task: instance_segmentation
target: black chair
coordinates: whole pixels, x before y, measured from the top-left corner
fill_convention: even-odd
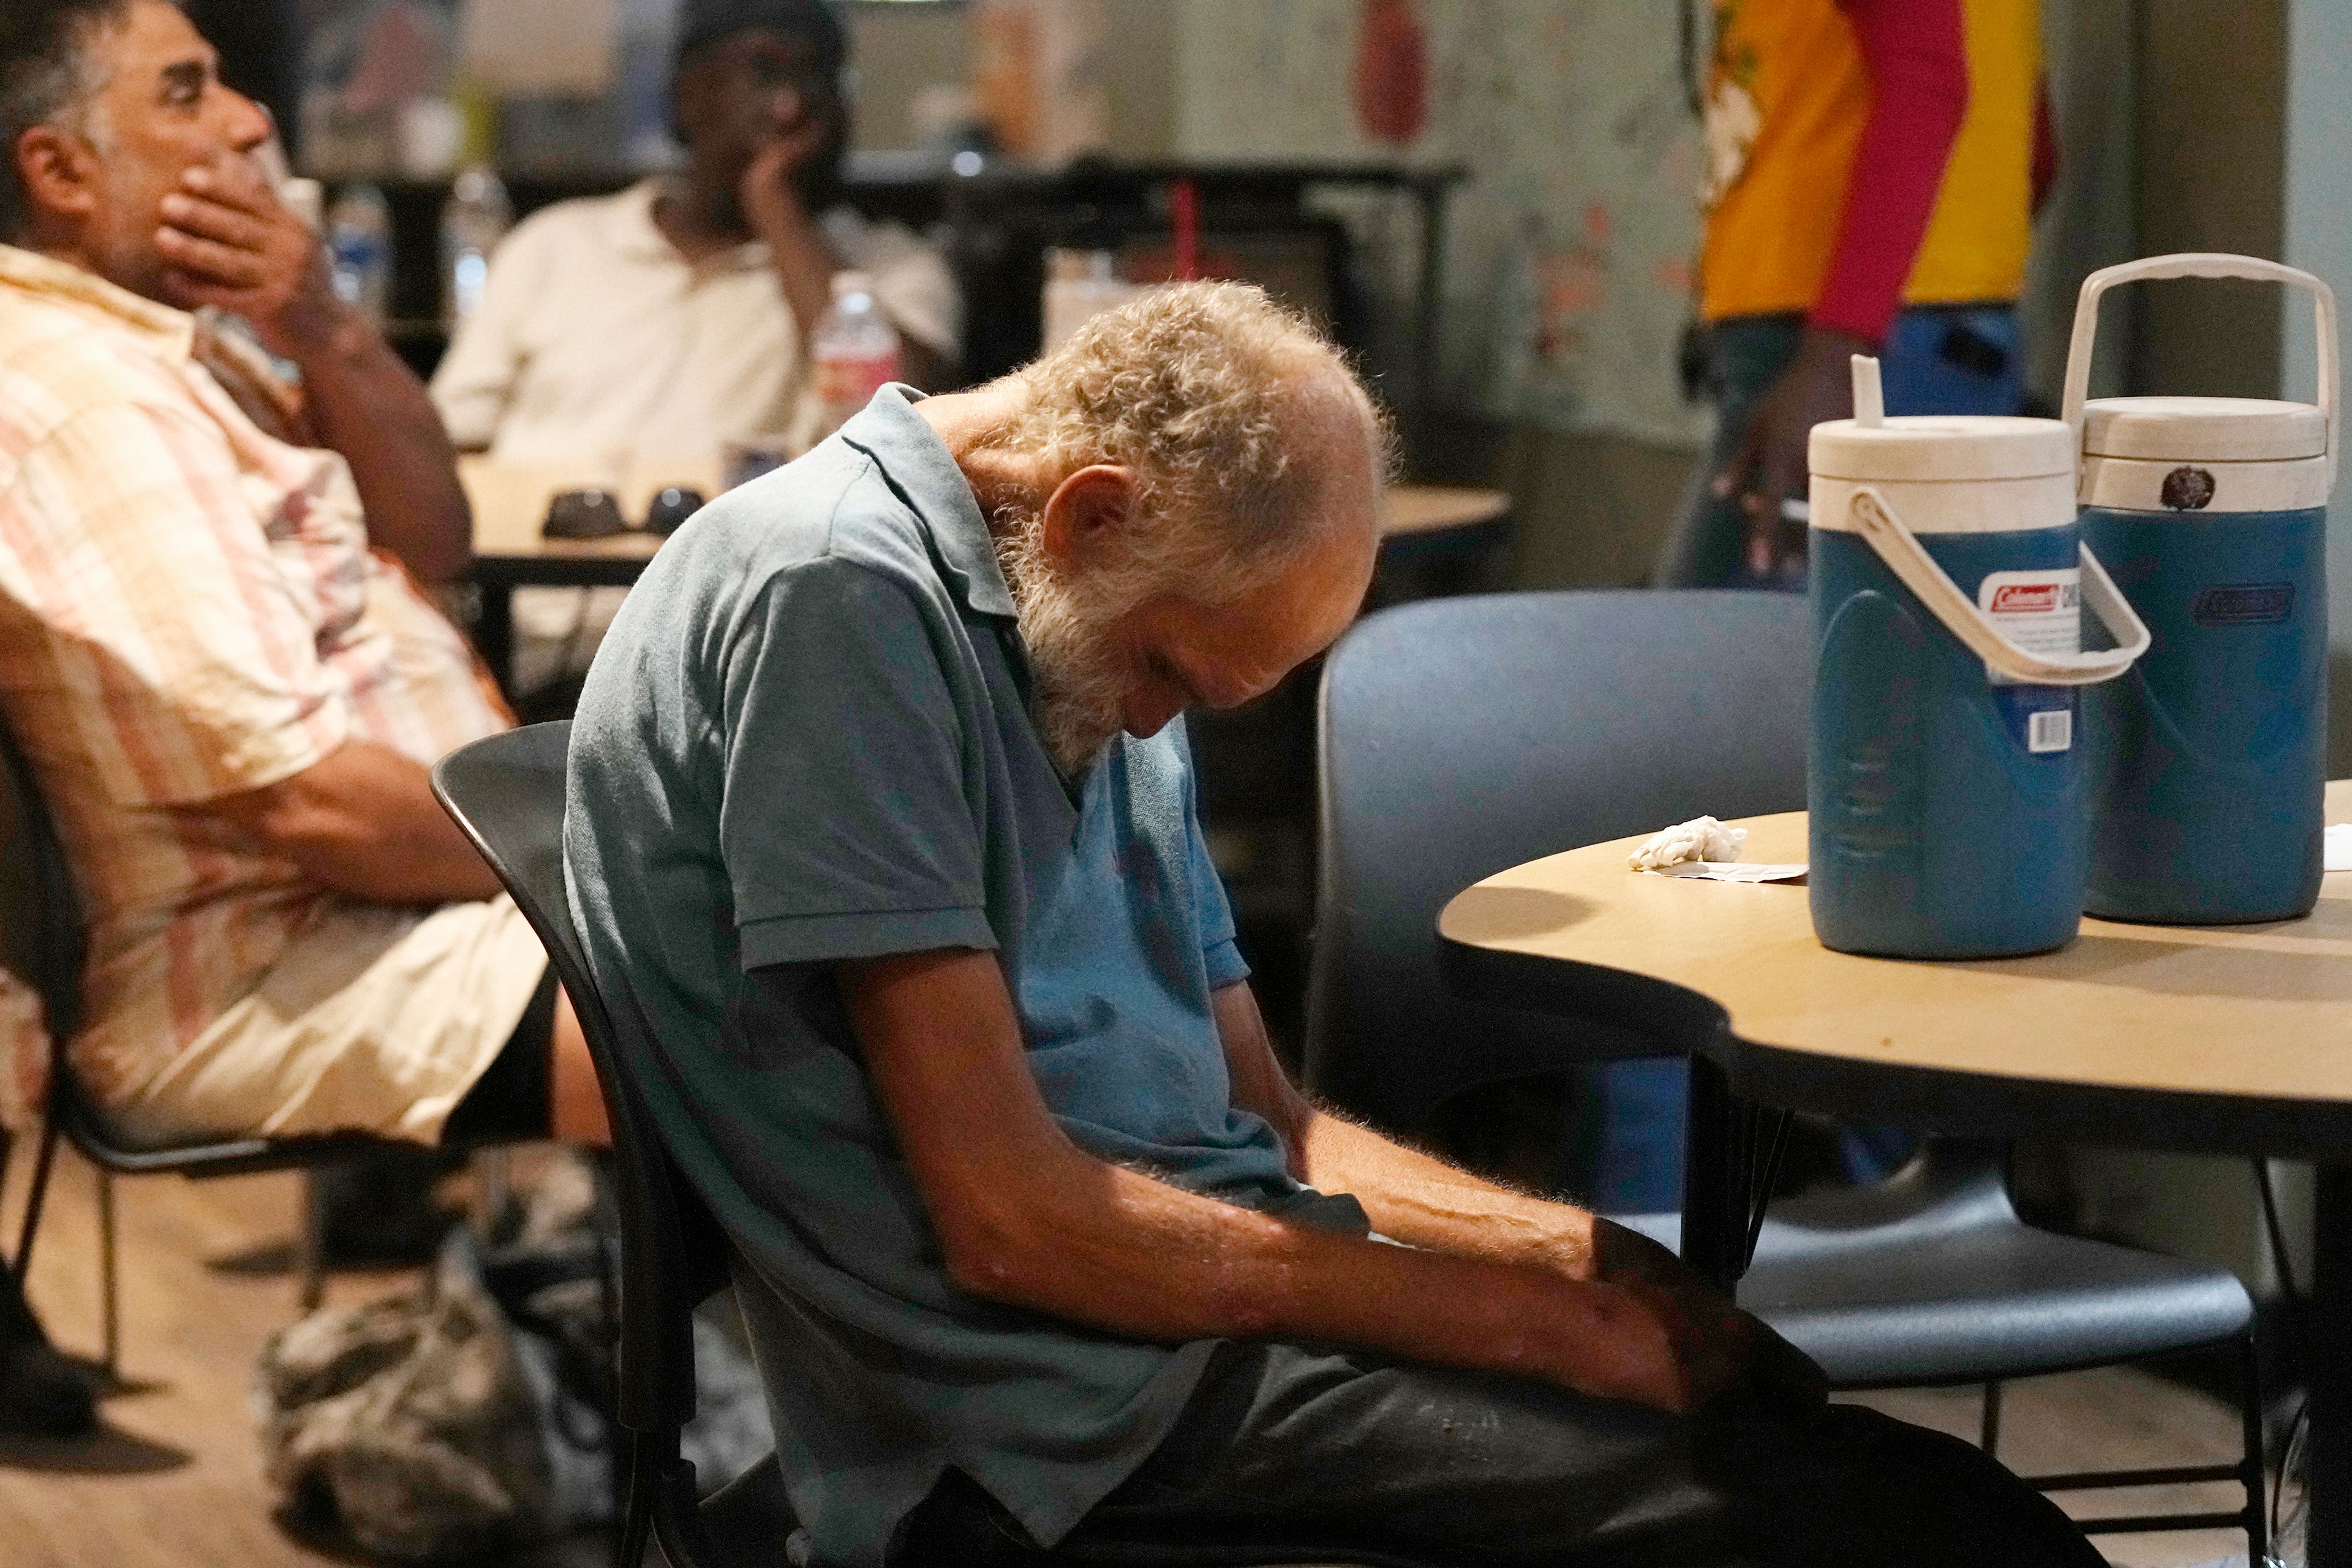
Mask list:
[[[117,1144],[70,1069],[67,1046],[79,1026],[86,932],[79,894],[30,765],[5,728],[0,726],[0,867],[5,867],[5,888],[0,888],[0,926],[6,933],[5,965],[42,998],[52,1051],[49,1098],[12,1268],[21,1282],[28,1268],[60,1137],[70,1141],[98,1171],[104,1364],[110,1378],[118,1372],[120,1344],[117,1247],[112,1181],[114,1177],[167,1174],[204,1178],[289,1169],[310,1170],[387,1147],[383,1141],[353,1134],[286,1139],[246,1138],[159,1149],[131,1149]],[[305,1310],[317,1307],[322,1289],[319,1208],[307,1193],[300,1242],[301,1301]]]
[[[1626,1029],[1469,1003],[1449,995],[1440,975],[1434,920],[1453,894],[1488,875],[1549,852],[1649,831],[1705,813],[1726,818],[1803,807],[1810,642],[1803,600],[1776,594],[1643,593],[1498,595],[1408,605],[1368,617],[1328,657],[1321,703],[1320,879],[1306,1056],[1308,1087],[1320,1097],[1409,1137],[1436,1136],[1444,1102],[1475,1089],[1591,1061],[1657,1053],[1655,1041]],[[2040,1478],[2051,1491],[2196,1480],[2243,1483],[2242,1511],[2100,1521],[2092,1531],[2244,1527],[2258,1562],[2263,1552],[2262,1435],[2246,1291],[2228,1272],[2026,1226],[2011,1207],[1998,1145],[1933,1141],[1909,1167],[1873,1187],[1808,1194],[1776,1205],[1764,1221],[1739,1300],[1818,1361],[1839,1389],[1984,1384],[1984,1447],[1997,1443],[2000,1381],[2240,1341],[2244,1367],[2245,1454],[2240,1464]],[[1674,1246],[1679,1216],[1650,1215],[1629,1223]]]
[[[526,727],[460,748],[434,769],[433,785],[445,808],[488,862],[543,942],[590,1043],[613,1131],[620,1225],[617,1422],[628,1437],[618,1563],[637,1568],[651,1533],[676,1568],[774,1562],[794,1525],[772,1455],[707,1501],[699,1501],[693,1466],[680,1455],[680,1431],[696,1411],[693,1310],[729,1282],[730,1247],[722,1231],[665,1152],[646,1110],[618,1058],[621,1038],[591,976],[570,912],[561,844],[569,721]]]
[[[542,940],[577,1012],[593,1056],[614,1133],[620,1221],[618,1422],[629,1436],[617,1564],[638,1568],[650,1533],[673,1568],[747,1568],[774,1564],[795,1523],[773,1456],[698,1503],[695,1471],[680,1454],[679,1433],[696,1408],[691,1315],[698,1305],[729,1282],[730,1242],[665,1149],[621,1058],[635,1046],[633,1023],[620,1026],[594,987],[570,912],[561,844],[569,721],[534,725],[473,743],[448,756],[434,772],[435,793],[497,873]],[[1071,1559],[1098,1568],[1206,1568],[1247,1563],[1293,1568],[1331,1563],[1329,1557],[1251,1545],[1111,1542]]]

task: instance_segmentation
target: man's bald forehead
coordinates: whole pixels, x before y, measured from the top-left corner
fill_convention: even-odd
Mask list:
[[[1315,476],[1314,489],[1319,500],[1351,477],[1361,477],[1375,494],[1387,479],[1391,458],[1386,421],[1355,376],[1339,362],[1330,359],[1304,369],[1293,385],[1292,398],[1297,458]]]

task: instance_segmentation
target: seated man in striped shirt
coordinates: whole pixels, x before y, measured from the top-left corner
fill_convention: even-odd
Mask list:
[[[0,31],[0,715],[29,759],[79,880],[89,925],[82,1020],[68,1057],[79,1081],[127,1143],[359,1130],[424,1145],[535,1134],[600,1140],[603,1109],[579,1027],[526,923],[430,795],[426,768],[447,751],[511,722],[436,597],[467,565],[471,525],[451,451],[421,386],[370,325],[334,296],[316,235],[278,200],[250,159],[272,134],[268,113],[219,81],[214,51],[166,0],[9,0]],[[206,364],[236,345],[214,326],[226,314],[300,374],[299,395],[266,374],[223,382]]]

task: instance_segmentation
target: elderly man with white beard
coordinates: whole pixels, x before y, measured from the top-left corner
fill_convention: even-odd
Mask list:
[[[1654,1247],[1577,1208],[1496,1187],[1317,1108],[1291,1087],[1269,1047],[1198,824],[1180,712],[1256,699],[1342,633],[1371,577],[1388,426],[1339,354],[1255,289],[1206,283],[1169,289],[1098,320],[1052,357],[977,391],[924,400],[893,386],[808,457],[708,508],[663,551],[620,615],[591,672],[573,735],[565,840],[574,902],[599,986],[652,1037],[630,1068],[669,1150],[732,1240],[738,1291],[768,1391],[803,1563],[1105,1562],[1139,1544],[1197,1548],[1204,1562],[1507,1563],[2100,1563],[2059,1512],[1973,1449],[1822,1398],[1817,1370]]]

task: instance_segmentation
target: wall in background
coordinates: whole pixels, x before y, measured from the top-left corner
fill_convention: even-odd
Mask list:
[[[1415,8],[1427,46],[1427,107],[1417,133],[1400,147],[1368,133],[1357,85],[1368,29],[1383,7],[1362,0],[1188,0],[1178,8],[1175,152],[1202,158],[1403,156],[1418,163],[1462,165],[1470,177],[1455,198],[1448,247],[1444,396],[1448,408],[1550,430],[1618,434],[1664,445],[1695,445],[1705,424],[1682,400],[1674,370],[1675,342],[1687,310],[1701,152],[1680,61],[1677,6],[1580,0],[1538,6],[1513,0],[1430,0]]]
[[[1427,106],[1420,132],[1401,150],[1367,133],[1355,89],[1367,0],[1106,0],[1118,47],[1108,61],[1118,155],[1216,160],[1396,157],[1468,169],[1451,212],[1441,386],[1433,402],[1442,436],[1422,454],[1445,478],[1501,483],[1514,491],[1522,533],[1515,580],[1528,587],[1643,582],[1710,418],[1682,401],[1674,367],[1697,234],[1698,136],[1683,79],[1676,5],[1582,0],[1537,6],[1517,0],[1427,0],[1417,8],[1428,41]],[[957,79],[966,47],[964,5],[852,5],[860,69],[860,144],[905,147],[914,141],[913,103],[925,88]],[[1406,203],[1375,198],[1336,208],[1359,237],[1369,280],[1383,301],[1375,363],[1403,363],[1420,233]]]
[[[2326,279],[2344,304],[2352,304],[2352,165],[2345,153],[2352,144],[2352,8],[2334,0],[2290,0],[2287,46],[2282,258]],[[2331,773],[2335,777],[2352,773],[2352,487],[2340,462],[2329,538],[2333,639],[2330,689]],[[2299,306],[2284,313],[2280,332],[2286,396],[2304,397],[2315,374],[2307,314]]]
[[[856,145],[862,149],[902,149],[918,144],[917,104],[927,90],[961,86],[967,74],[967,31],[963,4],[851,4],[844,7],[857,77]]]
[[[1427,43],[1427,98],[1418,132],[1401,148],[1368,132],[1357,79],[1375,0],[1185,0],[1176,6],[1168,153],[1207,159],[1402,157],[1467,171],[1450,212],[1439,386],[1424,408],[1422,464],[1439,478],[1500,484],[1513,492],[1520,544],[1512,579],[1521,586],[1613,585],[1643,582],[1710,419],[1682,400],[1675,364],[1697,235],[1698,132],[1683,77],[1677,6],[1578,0],[1534,7],[1516,0],[1427,0],[1414,8]],[[1418,234],[1402,204],[1369,202],[1346,212],[1389,322],[1388,363],[1407,327]]]
[[[2021,306],[2028,386],[2054,408],[2060,399],[2076,294],[2088,273],[2137,255],[2137,76],[2135,45],[2137,0],[2042,0],[2045,69],[2062,153],[2058,180],[2038,221]],[[2129,353],[2104,353],[2092,384],[2095,395],[2122,392]],[[2126,294],[2108,304],[2105,341],[2126,345],[2130,341],[2133,296]]]

